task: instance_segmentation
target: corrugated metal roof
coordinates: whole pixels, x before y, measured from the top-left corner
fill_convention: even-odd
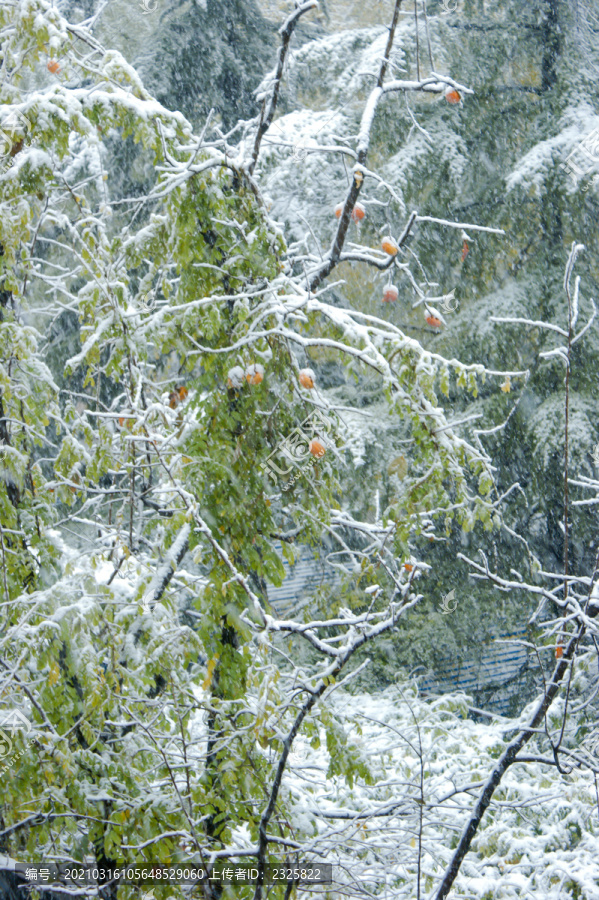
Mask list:
[[[526,627],[514,631],[500,634],[493,640],[483,645],[482,653],[475,658],[471,656],[447,661],[436,673],[431,671],[417,678],[422,695],[439,694],[460,691],[475,695],[496,688],[491,699],[486,703],[498,711],[505,711],[509,704],[510,699],[518,690],[518,685],[513,684],[528,664],[529,651],[521,642],[526,637]]]
[[[510,699],[519,689],[516,681],[528,662],[528,649],[517,641],[526,638],[526,628],[500,634],[493,640],[484,645],[481,654],[449,659],[435,672],[431,670],[417,677],[418,684],[423,695],[433,695],[461,691],[474,695],[491,690],[492,698],[484,704],[500,712],[507,710]],[[283,559],[286,576],[280,588],[268,584],[268,599],[277,614],[284,617],[297,614],[307,603],[317,588],[327,584],[332,585],[335,580],[330,568],[326,567],[324,559],[307,546],[295,548],[298,555],[295,565],[291,566]],[[281,552],[280,543],[277,548]]]
[[[499,686],[509,681],[526,665],[528,658],[528,650],[519,642],[525,638],[526,629],[522,628],[515,631],[498,635],[494,640],[486,644],[479,659],[465,658],[448,661],[437,674],[428,673],[419,679],[422,691],[433,690],[441,686],[443,690],[461,689],[470,692],[480,690],[484,687]]]
[[[295,565],[291,566],[282,556],[280,543],[277,548],[281,556],[286,573],[284,581],[279,588],[269,584],[267,588],[269,601],[278,615],[283,616],[294,614],[304,607],[317,588],[323,585],[335,583],[330,567],[328,571],[324,561],[311,548],[304,546],[294,548],[297,557]]]

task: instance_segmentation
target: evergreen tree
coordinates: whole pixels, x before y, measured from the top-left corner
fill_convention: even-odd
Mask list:
[[[149,87],[166,107],[180,109],[194,124],[203,124],[210,110],[214,109],[225,130],[229,130],[241,119],[248,119],[257,112],[256,88],[273,57],[273,29],[262,16],[254,0],[192,0],[184,4],[173,3],[160,15],[163,25],[158,42],[161,65],[155,66],[156,50],[140,58],[140,68]]]

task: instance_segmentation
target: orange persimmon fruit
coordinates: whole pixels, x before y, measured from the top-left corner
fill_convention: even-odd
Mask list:
[[[395,256],[398,252],[399,248],[397,243],[392,237],[387,235],[382,238],[381,246],[384,252],[391,256]]]
[[[317,439],[312,439],[309,444],[309,451],[314,457],[319,458],[323,457],[326,452],[325,448],[321,442]]]
[[[453,104],[457,104],[461,101],[461,96],[458,91],[454,89],[449,89],[445,95],[445,99],[448,103]]]
[[[385,287],[383,294],[382,301],[385,302],[395,302],[398,297],[398,290],[396,286],[390,284]]]
[[[299,373],[298,379],[302,387],[310,390],[314,388],[314,372],[310,369],[302,369]]]
[[[426,315],[426,322],[433,327],[437,328],[441,327],[442,323],[440,319],[433,315]]]
[[[263,379],[263,367],[259,364],[251,364],[246,371],[246,381],[251,385],[258,385],[262,383]]]
[[[244,370],[239,366],[235,366],[228,371],[227,376],[227,387],[231,390],[239,390],[242,386],[245,376]]]
[[[60,70],[60,66],[58,62],[54,59],[50,59],[47,64],[47,69],[53,74],[57,74]]]

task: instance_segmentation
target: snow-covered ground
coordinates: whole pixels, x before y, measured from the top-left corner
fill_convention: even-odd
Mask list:
[[[303,837],[306,858],[314,857],[334,863],[335,890],[348,896],[372,894],[389,898],[432,897],[476,800],[509,735],[514,735],[519,722],[498,717],[481,724],[468,719],[468,698],[464,695],[447,695],[434,701],[421,700],[410,685],[397,685],[377,694],[333,694],[335,715],[346,717],[347,752],[361,756],[371,775],[349,784],[331,771],[331,757],[322,743],[318,750],[301,741],[295,753],[287,783],[294,805],[294,824]],[[466,898],[529,898],[533,900],[560,900],[565,897],[594,898],[599,896],[599,799],[593,773],[576,770],[559,778],[552,767],[536,762],[515,763],[506,773],[467,856],[451,896]],[[421,893],[416,890],[419,854],[421,865]],[[524,756],[547,756],[529,746]],[[559,719],[549,718],[550,731]]]

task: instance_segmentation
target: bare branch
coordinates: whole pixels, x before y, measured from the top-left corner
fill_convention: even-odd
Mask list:
[[[280,29],[281,40],[271,93],[269,97],[264,99],[252,154],[252,159],[248,167],[249,175],[253,173],[259,156],[262,139],[273,121],[277,106],[284,67],[292,35],[299,20],[305,13],[317,7],[317,0],[307,0],[299,4]]]
[[[562,681],[586,629],[582,625],[571,639],[562,658],[558,661],[545,694],[538,704],[527,727],[521,730],[518,734],[508,745],[490,774],[471,815],[437,892],[434,900],[444,900],[448,895],[485,813],[495,792],[508,768],[517,761],[517,757],[521,749],[526,745],[545,718],[546,714],[560,690]]]

